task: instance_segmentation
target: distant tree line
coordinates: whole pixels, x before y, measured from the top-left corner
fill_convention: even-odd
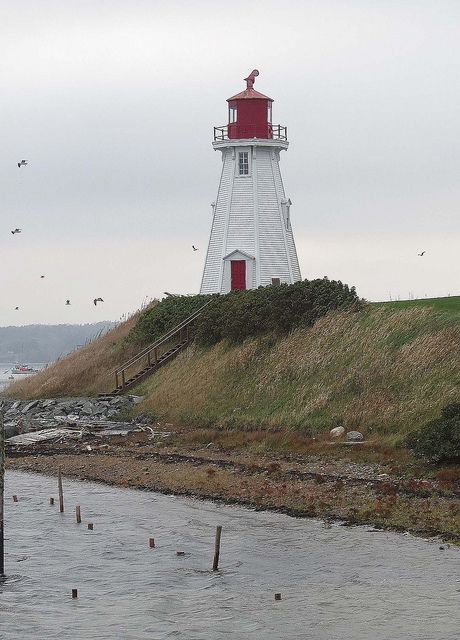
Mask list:
[[[42,363],[51,362],[93,339],[102,333],[113,327],[115,323],[107,321],[96,323],[77,325],[64,324],[58,325],[29,325],[18,327],[11,326],[5,327],[0,327],[0,361],[5,363],[16,362],[29,362]]]

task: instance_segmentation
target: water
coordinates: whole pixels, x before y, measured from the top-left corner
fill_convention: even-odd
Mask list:
[[[264,640],[452,640],[459,637],[459,548],[439,549],[439,543],[393,533],[370,533],[366,528],[324,527],[316,520],[296,520],[286,516],[144,492],[106,487],[98,484],[64,481],[66,513],[60,516],[57,506],[48,505],[48,497],[56,494],[56,479],[9,471],[6,480],[7,581],[0,587],[0,637],[4,640],[102,640],[155,640],[159,639],[218,640],[222,638]],[[223,525],[220,572],[211,573],[215,526]],[[77,503],[82,507],[83,525],[75,524],[74,508]],[[155,537],[156,549],[148,549],[148,538]],[[71,600],[71,588],[78,588],[78,600]],[[274,592],[282,593],[282,602],[274,602]],[[94,521],[94,531],[88,531],[85,524]],[[13,492],[19,495],[19,503],[11,502]],[[176,550],[183,550],[188,554],[178,558]]]
[[[26,378],[34,374],[19,374],[13,375],[13,379],[9,379],[12,375],[11,371],[15,364],[11,363],[0,363],[0,392],[9,384],[14,381],[21,379]],[[47,365],[44,363],[26,363],[35,369],[39,370],[45,367]]]

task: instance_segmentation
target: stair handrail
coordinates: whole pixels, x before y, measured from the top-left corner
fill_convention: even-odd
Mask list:
[[[180,323],[174,327],[161,337],[146,347],[113,371],[115,375],[132,365],[169,339],[176,333],[188,325],[200,315],[205,307],[206,307],[213,301],[211,299]]]

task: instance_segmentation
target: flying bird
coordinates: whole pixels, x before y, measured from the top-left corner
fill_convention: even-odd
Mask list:
[[[419,256],[423,256],[426,252],[427,251],[422,251],[422,252],[417,255]]]
[[[21,160],[21,161],[17,163],[18,168],[20,168],[22,166],[26,166],[28,163],[28,161],[24,159]]]
[[[19,310],[19,307],[17,306],[16,305],[15,310]]]
[[[15,230],[11,230],[11,232],[14,236],[14,234],[21,233],[22,231],[22,229],[18,228],[13,229]]]
[[[43,279],[45,278],[45,275],[40,275],[40,278]]]
[[[67,299],[65,303],[66,306],[70,306],[71,303],[69,299]]]
[[[196,248],[193,244],[192,247],[193,251],[197,251],[199,249],[197,248]]]
[[[100,302],[104,302],[104,301],[100,296],[99,298],[95,298],[93,301],[94,305],[97,306],[97,303]]]

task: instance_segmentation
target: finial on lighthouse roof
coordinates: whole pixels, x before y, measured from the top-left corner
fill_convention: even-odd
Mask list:
[[[252,89],[255,81],[255,78],[259,75],[259,71],[256,69],[254,69],[245,80],[247,84],[247,89]]]

